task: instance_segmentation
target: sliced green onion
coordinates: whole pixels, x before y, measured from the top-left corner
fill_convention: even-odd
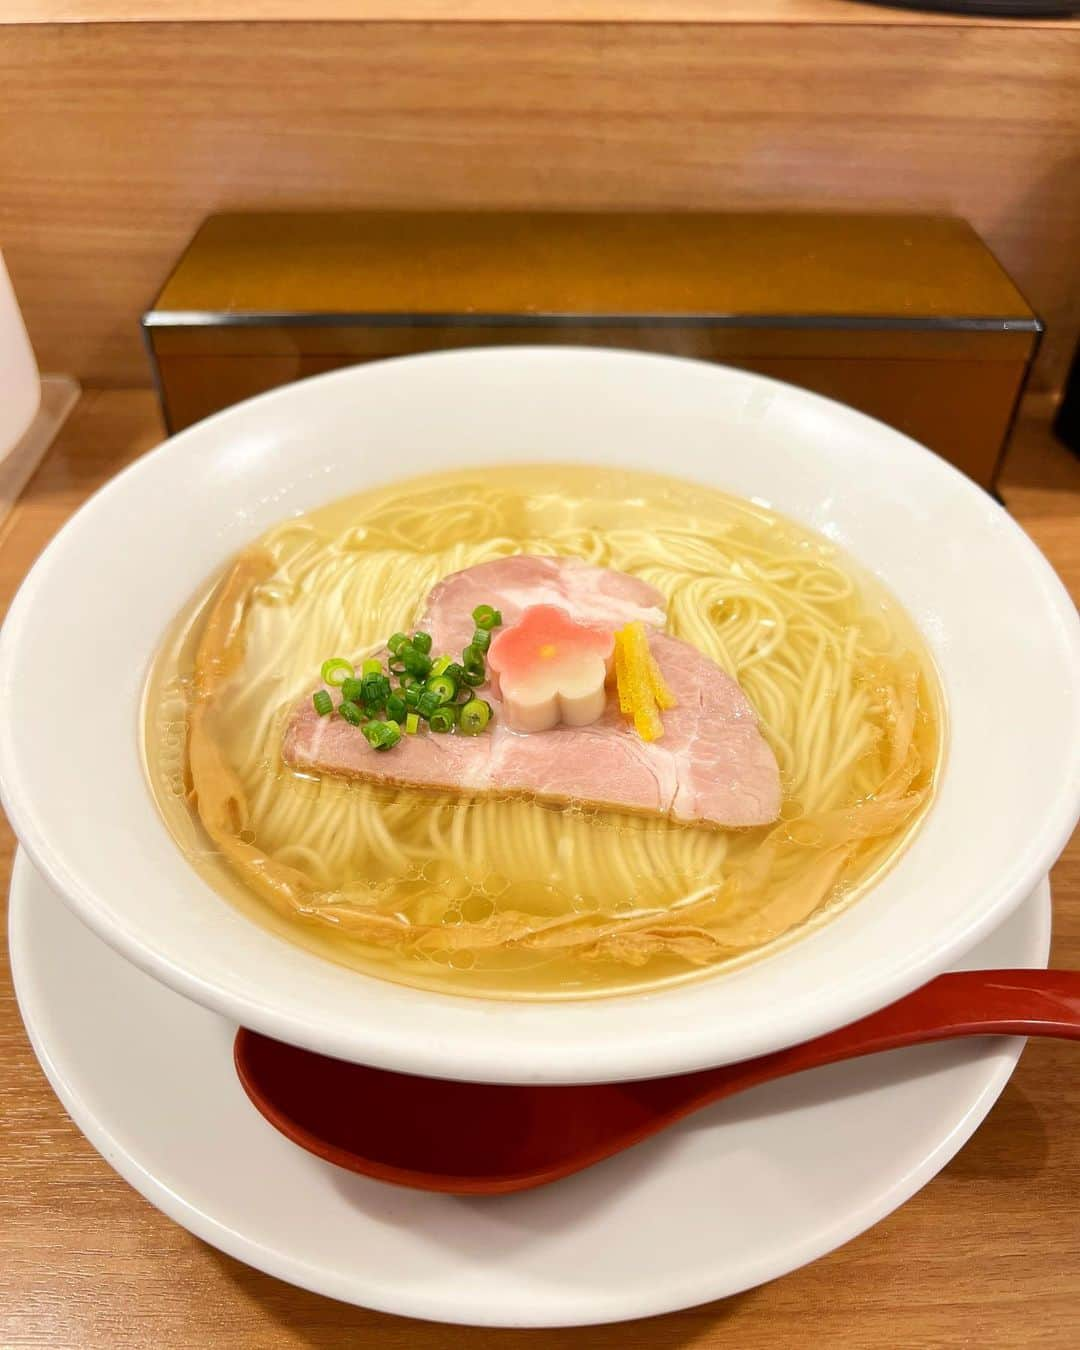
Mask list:
[[[402,632],[397,632],[388,639],[387,647],[390,653],[396,656],[402,647],[407,644],[409,640],[406,634]]]
[[[374,657],[363,661],[362,666],[362,675],[366,677],[374,675],[382,674],[383,669],[382,662]]]
[[[405,722],[405,729],[406,733],[412,735],[417,733],[419,725],[419,717],[417,713],[413,712],[409,712],[406,717]]]
[[[413,633],[412,642],[414,649],[426,655],[430,653],[432,645],[432,638],[430,634],[422,631]]]
[[[398,743],[401,737],[401,732],[396,723],[384,721],[371,721],[364,728],[364,735],[374,750],[388,750]]]
[[[346,700],[339,705],[338,710],[339,714],[348,722],[354,726],[359,726],[363,721],[363,714],[360,708],[353,702]]]
[[[442,699],[439,693],[425,689],[420,694],[415,710],[427,720],[442,704]]]
[[[390,680],[383,674],[379,673],[365,674],[362,682],[364,702],[381,706],[389,696],[391,691]]]
[[[324,689],[320,689],[313,694],[313,705],[316,712],[319,716],[325,716],[331,713],[333,708],[333,704],[330,694]]]
[[[431,670],[431,675],[436,676],[442,675],[453,662],[449,656],[445,655],[438,658],[433,664]]]
[[[453,680],[444,675],[437,675],[428,679],[425,688],[428,692],[438,694],[440,704],[448,704],[452,702],[457,692],[457,685]]]
[[[451,705],[444,705],[437,708],[430,716],[429,725],[432,731],[438,733],[447,733],[453,730],[456,717],[456,708]]]
[[[403,648],[402,659],[406,673],[426,679],[431,670],[432,663],[429,657],[413,648]]]
[[[484,682],[486,671],[486,663],[484,654],[476,645],[471,644],[464,649],[462,660],[464,669],[463,678],[464,682],[474,687]]]
[[[320,677],[323,683],[331,687],[340,687],[346,678],[354,677],[355,671],[352,663],[342,658],[331,658],[324,662],[321,668]]]
[[[403,661],[393,656],[388,663],[388,667],[391,674],[400,678],[405,677],[406,669]]]
[[[404,691],[404,696],[407,707],[411,709],[417,708],[423,689],[421,685],[418,683],[406,687]]]
[[[492,711],[490,704],[483,700],[473,698],[460,709],[459,720],[459,729],[463,735],[475,736],[484,731],[491,719]]]
[[[471,645],[478,648],[482,652],[486,653],[490,645],[491,639],[491,634],[488,630],[477,628],[474,632],[472,639]]]
[[[502,616],[500,611],[489,605],[479,605],[472,613],[472,617],[477,627],[484,630],[490,630],[502,624]]]
[[[341,684],[341,690],[343,699],[353,702],[360,702],[363,697],[363,680],[353,677],[349,677]]]
[[[392,693],[386,701],[386,710],[388,719],[400,724],[405,718],[407,711],[407,706],[404,696],[398,693]]]
[[[441,673],[452,680],[457,684],[461,683],[464,672],[463,666],[455,662],[450,662]]]

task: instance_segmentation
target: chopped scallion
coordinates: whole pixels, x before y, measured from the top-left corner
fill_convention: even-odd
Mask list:
[[[376,720],[368,723],[364,728],[364,735],[373,749],[381,751],[390,749],[400,741],[401,732],[396,723]]]
[[[456,718],[456,708],[451,705],[444,705],[437,708],[430,716],[429,725],[432,731],[438,733],[447,733],[452,731]]]
[[[353,702],[360,702],[363,696],[363,680],[353,677],[349,677],[341,684],[341,690],[343,699]]]
[[[406,672],[411,675],[426,678],[430,672],[432,663],[428,656],[414,648],[403,648],[402,659]]]
[[[462,662],[464,670],[463,677],[464,682],[475,687],[483,682],[486,674],[486,664],[484,652],[471,643],[464,650],[462,657]]]
[[[370,706],[382,706],[390,695],[391,689],[389,679],[381,673],[365,675],[362,682],[363,690],[363,701]]]
[[[417,712],[426,719],[430,718],[435,711],[442,705],[442,699],[439,693],[424,688],[420,695],[416,707]]]
[[[490,704],[483,700],[473,698],[460,709],[459,718],[459,729],[462,734],[473,736],[477,735],[484,731],[490,721],[492,712]]]
[[[331,658],[324,662],[321,668],[320,676],[323,683],[331,687],[340,687],[346,678],[354,677],[355,671],[352,663],[342,658]]]
[[[472,614],[476,629],[459,662],[446,654],[432,659],[432,634],[423,631],[394,633],[387,642],[389,673],[397,680],[398,688],[393,686],[382,661],[374,657],[363,660],[359,671],[345,658],[329,658],[321,667],[322,684],[341,690],[340,716],[351,725],[359,727],[374,750],[387,750],[398,743],[402,734],[417,734],[421,719],[427,720],[433,731],[446,734],[458,725],[464,734],[477,735],[485,729],[492,717],[491,706],[471,692],[486,680],[486,655],[491,643],[492,630],[502,624],[502,614],[491,605],[479,605]],[[312,694],[313,706],[320,717],[334,712],[334,702],[326,688]],[[385,720],[379,714],[385,708]]]
[[[438,694],[440,704],[447,704],[452,702],[457,692],[457,685],[453,680],[444,675],[435,675],[428,679],[425,688],[427,692]]]

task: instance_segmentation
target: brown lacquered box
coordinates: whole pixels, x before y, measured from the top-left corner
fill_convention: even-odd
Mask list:
[[[755,370],[840,399],[907,432],[991,488],[1014,409],[1041,330],[1040,322],[976,233],[963,221],[945,217],[829,214],[256,213],[212,216],[201,226],[143,322],[168,428],[174,432],[233,402],[304,376],[381,357],[455,347],[512,343],[601,345],[688,355]]]

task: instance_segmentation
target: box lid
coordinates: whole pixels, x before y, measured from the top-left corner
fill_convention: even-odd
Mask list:
[[[721,326],[856,329],[930,329],[975,332],[1039,332],[1041,326],[1018,290],[973,229],[965,221],[941,216],[802,213],[666,213],[648,214],[339,212],[335,213],[232,213],[213,216],[201,226],[144,321],[149,328],[217,324],[453,321],[463,323],[664,319]]]

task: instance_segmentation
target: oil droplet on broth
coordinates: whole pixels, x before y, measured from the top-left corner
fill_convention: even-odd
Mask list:
[[[461,914],[468,923],[482,923],[489,919],[495,911],[495,904],[490,894],[474,893],[463,900],[461,907]]]

